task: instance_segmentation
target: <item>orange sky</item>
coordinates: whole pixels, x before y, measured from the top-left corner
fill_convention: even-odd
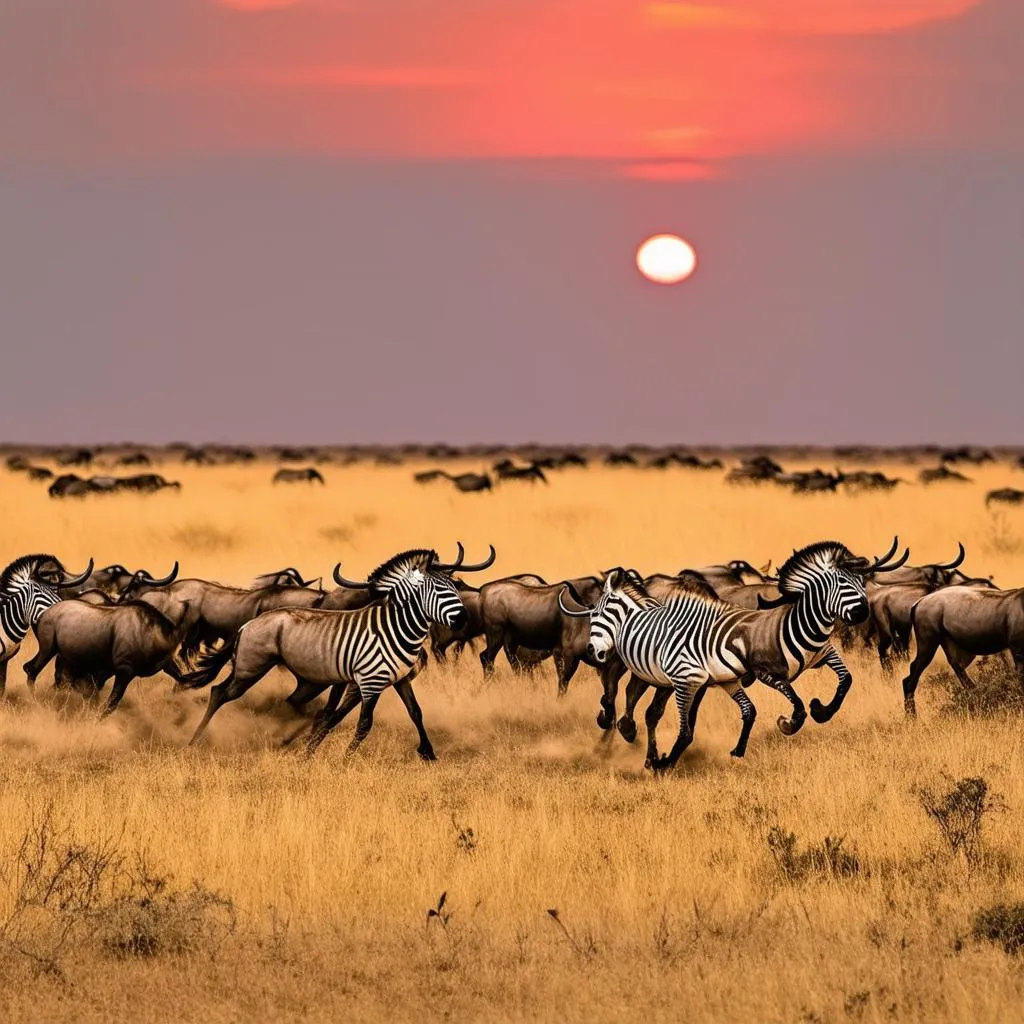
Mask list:
[[[950,136],[984,133],[988,97],[973,102],[970,82],[998,83],[1009,62],[986,58],[986,13],[1017,0],[508,0],[146,0],[82,0],[56,33],[31,3],[0,14],[0,84],[13,100],[0,122],[16,153],[63,152],[91,160],[254,149],[400,157],[610,158],[623,161],[640,177],[705,176],[721,157],[860,145],[945,144]],[[23,39],[35,32],[41,47],[35,54]],[[950,57],[950,38],[967,37]]]

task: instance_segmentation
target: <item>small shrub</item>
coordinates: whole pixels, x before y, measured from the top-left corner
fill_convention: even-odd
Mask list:
[[[1004,809],[1004,804],[998,795],[990,796],[987,781],[980,777],[970,777],[957,780],[950,779],[951,785],[944,793],[937,794],[927,787],[919,791],[920,802],[927,815],[934,821],[942,837],[953,856],[962,856],[969,867],[976,866],[981,853],[983,824],[986,814]]]
[[[565,924],[557,908],[551,908],[547,910],[548,917],[553,921],[572,949],[581,959],[588,960],[592,959],[597,953],[597,945],[592,933],[588,932],[578,935]]]
[[[1000,945],[1006,953],[1014,955],[1024,949],[1024,903],[999,904],[976,912],[972,925],[972,935],[977,940],[986,940]]]
[[[1001,511],[992,513],[991,522],[987,536],[983,544],[983,550],[987,553],[1003,556],[1014,556],[1024,550],[1024,542],[1019,533],[1015,532],[1006,513]]]
[[[776,825],[768,831],[767,844],[783,876],[790,881],[800,880],[814,874],[836,877],[853,877],[860,873],[860,862],[856,856],[844,848],[845,837],[825,836],[821,843],[810,845],[804,850],[799,850],[797,835]]]
[[[464,827],[459,825],[453,815],[451,821],[455,831],[456,843],[457,848],[464,853],[471,854],[476,850],[478,843],[478,839],[472,827]]]
[[[208,524],[188,524],[175,531],[170,535],[170,539],[180,546],[192,552],[207,554],[226,550],[235,546],[236,540],[234,535],[218,529]]]

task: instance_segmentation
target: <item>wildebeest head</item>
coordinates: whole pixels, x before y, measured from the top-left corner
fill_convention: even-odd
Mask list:
[[[402,604],[417,605],[429,622],[456,630],[464,627],[468,616],[460,594],[452,578],[452,573],[481,571],[493,564],[496,554],[492,545],[487,559],[480,563],[468,565],[464,562],[464,546],[458,542],[458,554],[455,562],[447,564],[438,561],[437,552],[432,549],[414,549],[398,554],[376,568],[363,583],[346,580],[340,573],[340,562],[334,569],[334,579],[340,586],[356,589],[370,589],[376,596]]]
[[[843,544],[833,541],[817,542],[797,551],[780,567],[778,586],[782,593],[780,599],[768,600],[758,597],[759,608],[771,608],[795,602],[804,596],[809,600],[811,613],[821,625],[840,620],[851,626],[866,621],[869,611],[864,578],[875,573],[893,571],[905,564],[909,557],[909,548],[896,562],[891,561],[898,548],[898,538],[894,538],[891,549],[879,559],[871,560],[856,556]]]
[[[658,604],[645,590],[642,579],[636,571],[617,567],[606,572],[604,585],[600,596],[594,608],[588,608],[571,583],[566,583],[559,593],[558,602],[562,612],[572,618],[590,618],[590,630],[586,653],[600,664],[604,663],[615,646],[616,637],[622,625],[630,615],[641,608],[654,606]],[[564,599],[566,592],[585,610],[574,610],[566,606]]]
[[[287,586],[304,588],[323,583],[321,577],[304,580],[300,572],[292,566],[275,572],[265,573],[258,576],[253,580],[252,589],[258,589],[276,586],[276,587]]]
[[[94,570],[84,579],[79,578],[79,582],[62,582],[61,589],[65,596],[72,594],[78,594],[87,590],[96,590],[109,597],[117,597],[123,589],[132,581],[134,574],[121,564],[115,563],[102,568]]]

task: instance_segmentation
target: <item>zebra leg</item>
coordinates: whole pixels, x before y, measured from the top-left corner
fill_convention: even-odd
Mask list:
[[[830,648],[822,663],[828,665],[838,676],[837,688],[832,700],[825,706],[816,697],[810,701],[810,713],[816,723],[823,724],[831,720],[840,709],[851,686],[853,679],[852,675],[840,656],[835,650]]]
[[[367,697],[361,697],[362,703],[355,733],[347,751],[347,756],[353,756],[372,728],[374,712],[380,697],[380,690]]]
[[[393,684],[403,702],[418,733],[419,739],[418,754],[424,761],[435,761],[436,757],[430,740],[423,725],[423,719],[421,710],[413,690],[410,677],[407,677]]]
[[[640,678],[634,673],[627,684],[624,713],[617,723],[616,727],[624,739],[629,743],[633,743],[636,739],[637,729],[634,716],[637,703],[650,686],[648,682]]]
[[[115,675],[114,684],[107,704],[100,716],[101,719],[106,718],[115,711],[124,695],[128,685],[135,676],[129,671],[119,672]]]
[[[654,695],[645,712],[645,723],[647,731],[647,751],[644,768],[652,768],[658,757],[656,734],[656,730],[672,692],[669,687],[656,687]],[[705,690],[701,690],[695,697],[691,709],[691,731],[695,708],[703,697]]]
[[[704,686],[707,680],[705,675],[691,675],[675,680],[673,688],[679,715],[679,732],[671,750],[668,754],[652,760],[650,766],[653,771],[660,772],[673,767],[693,740],[693,732],[690,724],[691,718],[691,705],[698,690]],[[739,683],[734,683],[736,687],[742,691]]]
[[[756,708],[743,689],[742,685],[737,681],[725,685],[724,688],[729,695],[739,706],[742,718],[742,726],[740,736],[735,748],[731,752],[731,757],[742,758],[745,754],[746,749],[750,734],[756,718]]]
[[[615,724],[615,709],[619,682],[625,671],[625,667],[620,658],[616,656],[602,667],[600,674],[603,686],[603,692],[601,700],[601,710],[597,717],[597,725],[603,730],[607,731],[613,728]]]
[[[806,719],[807,713],[802,700],[792,687],[789,681],[785,679],[778,679],[767,676],[763,676],[762,682],[774,689],[789,701],[792,707],[792,713],[790,719],[780,715],[777,721],[778,728],[784,735],[789,736],[793,735],[800,730]]]
[[[0,661],[0,699],[2,699],[5,695],[7,670],[9,658],[9,656],[0,655],[4,659]]]

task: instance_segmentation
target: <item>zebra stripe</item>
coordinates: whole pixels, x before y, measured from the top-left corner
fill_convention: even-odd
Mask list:
[[[5,651],[20,645],[28,630],[49,607],[61,600],[55,589],[30,579],[16,582],[14,589],[0,595],[0,643]]]

